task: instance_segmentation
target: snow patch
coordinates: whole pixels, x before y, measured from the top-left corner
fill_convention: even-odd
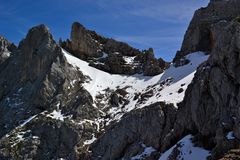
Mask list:
[[[228,131],[227,138],[229,140],[235,139],[234,134],[233,136],[233,131],[229,132]]]
[[[176,160],[201,160],[208,159],[206,158],[210,155],[209,151],[199,147],[194,146],[194,145],[191,140],[192,138],[192,136],[191,135],[187,135],[182,139],[175,145],[168,150],[160,156],[159,160],[168,160],[171,155],[172,157],[174,154],[174,150],[176,150],[176,148],[179,152],[179,154],[177,155],[174,156],[175,159],[175,156],[176,156]],[[175,153],[177,153],[176,151]]]
[[[63,119],[67,117],[65,116],[61,113],[61,110],[53,110],[53,112],[47,115],[46,116],[46,117],[50,117],[50,118],[62,121],[63,121],[65,120]]]
[[[108,56],[108,54],[104,52],[103,51],[103,56],[99,58],[107,58]]]
[[[142,153],[135,156],[130,159],[133,160],[141,160],[145,159],[145,158],[150,156],[152,153],[156,151],[157,150],[152,147],[146,147],[145,143],[144,145],[143,143],[142,146],[144,149],[144,151]]]
[[[90,140],[86,140],[84,143],[84,145],[88,145],[92,144],[96,139],[97,141],[97,139],[93,134],[92,137]]]
[[[123,57],[124,61],[125,59],[126,64],[133,64],[134,63],[135,55],[134,57],[124,56]]]

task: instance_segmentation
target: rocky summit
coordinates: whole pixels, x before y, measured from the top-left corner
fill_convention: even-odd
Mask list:
[[[0,35],[0,156],[0,160],[39,160],[128,160],[240,160],[240,95],[240,17],[240,0],[211,0],[207,6],[196,11],[185,35],[182,46],[171,63],[165,61],[161,58],[156,58],[152,48],[141,51],[132,47],[126,43],[107,38],[87,29],[81,23],[73,22],[70,39],[55,41],[47,26],[39,25],[30,29],[24,39],[16,46]]]
[[[60,44],[62,48],[71,53],[75,56],[81,59],[88,61],[90,65],[94,67],[109,73],[116,74],[126,74],[130,75],[143,73],[146,76],[152,76],[157,75],[163,72],[169,65],[169,63],[160,58],[159,59],[155,58],[153,49],[151,48],[147,50],[141,51],[132,47],[125,43],[117,41],[113,39],[106,38],[100,35],[93,31],[88,30],[84,26],[77,22],[72,23],[71,37],[70,40],[68,39],[65,41],[60,40]]]

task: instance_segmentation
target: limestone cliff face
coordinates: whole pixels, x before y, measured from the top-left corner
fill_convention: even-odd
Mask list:
[[[190,53],[198,51],[203,51],[208,53],[212,53],[211,52],[215,45],[215,36],[212,30],[212,25],[221,21],[230,21],[240,15],[240,1],[236,0],[211,0],[207,7],[198,9],[195,13],[185,34],[181,49],[177,53],[173,61],[177,64],[175,65],[180,65],[180,59],[184,56]]]

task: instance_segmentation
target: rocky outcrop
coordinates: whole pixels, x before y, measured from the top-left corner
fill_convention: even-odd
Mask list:
[[[92,32],[86,29],[84,26],[79,23],[75,22],[74,24],[73,22],[71,33],[71,40],[67,40],[66,42],[62,44],[64,48],[70,51],[76,56],[82,59],[86,59],[88,57],[93,57],[97,58],[102,56],[101,48],[102,50],[102,48],[99,42],[92,37],[93,36],[97,36]],[[99,38],[101,38],[100,36]]]
[[[93,154],[91,155],[92,159],[129,159],[134,156],[144,151],[141,144],[148,147],[150,146],[156,149],[156,151],[160,149],[162,144],[165,143],[165,136],[170,132],[175,120],[176,113],[176,109],[172,105],[168,105],[163,103],[156,103],[141,109],[136,110],[125,115],[121,120],[121,121],[114,125],[109,129],[91,146]]]
[[[64,48],[72,53],[77,57],[81,58],[82,59],[93,58],[98,58],[102,57],[104,52],[108,54],[109,53],[113,53],[117,52],[120,53],[125,56],[135,56],[140,53],[140,51],[136,49],[131,47],[127,44],[122,42],[119,42],[113,39],[106,38],[97,34],[96,32],[88,30],[81,24],[75,21],[72,25],[71,36],[70,40],[68,40],[65,42],[61,42],[60,45]]]
[[[170,63],[165,62],[162,58],[156,59],[154,56],[154,52],[152,48],[148,49],[150,50],[144,50],[142,54],[137,55],[136,59],[138,60],[141,65],[142,63],[141,69],[142,67],[143,73],[144,75],[148,76],[152,76],[157,75],[161,73],[166,69],[169,67]]]
[[[70,71],[73,69],[67,63],[65,58],[62,53],[61,48],[56,44],[48,30],[46,26],[40,25],[31,29],[25,39],[21,41],[18,50],[18,54],[12,58],[8,65],[1,73],[0,86],[4,88],[1,89],[2,93],[0,99],[5,97],[13,90],[20,87],[20,86],[25,85],[24,87],[28,88],[28,98],[32,100],[31,104],[39,107],[47,105],[57,93],[61,88],[58,87],[62,86],[67,80],[70,83],[71,80],[76,79],[78,80],[81,74],[75,71]],[[37,96],[34,98],[35,94]],[[8,77],[7,79],[4,77]],[[15,80],[18,79],[18,81]]]
[[[180,60],[186,55],[193,52],[199,51],[203,51],[208,53],[212,53],[211,52],[216,44],[215,36],[212,30],[211,29],[212,25],[221,21],[231,21],[240,15],[240,2],[237,0],[211,0],[207,7],[198,9],[195,13],[187,30],[184,37],[183,43],[181,49],[177,53],[173,61],[177,65],[181,65]]]
[[[125,43],[117,41],[113,39],[106,38],[97,34],[97,33],[93,31],[87,30],[84,26],[77,22],[72,24],[71,39],[64,42],[60,41],[60,45],[65,49],[77,57],[81,59],[87,60],[90,64],[92,66],[101,70],[114,74],[123,74],[132,75],[138,73],[142,73],[147,76],[153,76],[162,73],[164,69],[168,67],[169,63],[165,62],[162,58],[158,59],[154,57],[153,49],[147,50],[142,52],[132,47]]]

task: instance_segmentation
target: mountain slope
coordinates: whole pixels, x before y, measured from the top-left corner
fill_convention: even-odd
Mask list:
[[[177,68],[172,65],[161,74],[154,76],[145,76],[142,74],[136,74],[131,76],[125,75],[110,74],[90,66],[88,62],[79,59],[62,49],[56,44],[45,25],[41,25],[31,29],[26,37],[20,44],[18,48],[5,64],[6,67],[1,70],[1,75],[10,78],[6,82],[4,78],[0,82],[6,86],[2,91],[1,98],[1,116],[0,125],[4,128],[1,132],[0,147],[0,155],[1,159],[17,158],[22,159],[23,157],[44,159],[47,158],[53,158],[88,159],[93,148],[89,148],[96,140],[113,127],[127,122],[126,119],[134,119],[132,126],[143,125],[136,121],[139,113],[146,117],[143,123],[150,123],[149,113],[153,112],[165,112],[169,120],[169,124],[165,126],[166,133],[174,122],[177,103],[182,101],[186,88],[190,84],[196,69],[199,64],[209,57],[201,52],[189,55],[185,58],[192,62],[187,65]],[[156,129],[156,132],[149,132],[148,139],[145,143],[149,146],[154,146],[157,150],[158,143],[152,144],[151,137],[155,134],[159,135]],[[174,103],[174,105],[162,103],[155,103],[159,101],[164,101],[167,103]],[[156,116],[154,124],[158,123],[158,116]],[[133,154],[130,149],[128,157]],[[140,154],[141,150],[135,153],[135,155]],[[22,70],[17,75],[17,70]],[[155,129],[153,125],[150,130]],[[138,143],[139,139],[133,142]],[[174,115],[168,117],[170,113]],[[164,124],[160,123],[160,127]]]
[[[68,64],[60,48],[53,39],[47,27],[43,25],[39,25],[30,29],[25,39],[20,44],[18,48],[6,63],[4,68],[0,71],[1,75],[0,82],[1,91],[0,100],[0,124],[1,128],[0,135],[0,159],[24,159],[28,158],[39,159],[52,159],[56,157],[67,157],[74,159],[77,157],[74,148],[79,142],[80,136],[84,140],[89,138],[85,135],[80,134],[83,129],[72,122],[62,120],[72,117],[73,120],[83,119],[86,117],[94,119],[99,113],[92,105],[92,100],[90,94],[80,86],[85,79],[80,71],[73,70],[71,65]],[[77,78],[77,85],[70,90],[68,88],[71,82]],[[89,130],[84,133],[93,132],[93,128],[89,127]]]
[[[63,52],[67,59],[69,63],[76,67],[79,70],[86,76],[89,77],[88,82],[84,83],[83,86],[92,96],[94,101],[97,106],[103,101],[105,101],[104,107],[107,107],[106,101],[111,101],[108,96],[114,93],[118,90],[124,91],[125,93],[123,98],[127,99],[129,103],[120,104],[114,108],[110,108],[109,112],[113,116],[117,116],[119,119],[123,113],[152,104],[158,101],[163,101],[167,103],[173,103],[177,108],[177,103],[182,102],[186,88],[190,84],[193,77],[196,69],[198,65],[207,60],[208,56],[201,52],[191,54],[186,57],[191,63],[187,65],[177,68],[172,65],[166,70],[161,74],[151,77],[145,76],[138,74],[131,76],[110,74],[94,68],[92,67],[86,62],[75,57],[63,50]],[[121,96],[118,92],[116,96]],[[97,97],[101,96],[101,98]]]
[[[105,135],[101,137],[100,142],[95,144],[92,149],[95,157],[105,157],[102,159],[108,159],[110,158],[108,154],[101,151],[99,153],[98,149],[104,148],[105,152],[108,148],[108,145],[113,146],[111,156],[113,158],[121,158],[118,156],[125,153],[120,149],[127,147],[122,142],[126,140],[120,138],[129,137],[128,129],[124,127],[128,122],[130,117],[133,128],[131,130],[139,134],[143,134],[143,131],[138,131],[134,129],[139,125],[144,127],[146,122],[139,123],[133,116],[139,113],[143,114],[146,120],[153,120],[161,122],[159,125],[159,129],[163,127],[164,121],[162,118],[154,118],[144,114],[144,112],[160,112],[162,106],[165,113],[166,111],[166,118],[170,119],[166,127],[165,133],[169,132],[175,118],[174,114],[175,110],[172,105],[166,105],[170,107],[165,109],[164,104],[159,105],[155,102],[164,101],[167,103],[174,103],[174,107],[177,107],[177,103],[181,102],[184,96],[185,91],[187,87],[191,82],[198,65],[207,60],[208,56],[201,52],[194,53],[187,56],[184,58],[189,60],[190,64],[180,67],[175,67],[172,65],[160,75],[149,77],[141,75],[125,76],[127,75],[113,75],[99,70],[88,65],[88,63],[73,56],[69,53],[63,50],[68,62],[72,64],[76,69],[81,71],[86,76],[90,78],[83,85],[89,92],[92,96],[94,101],[94,105],[99,108],[104,115],[106,115],[107,119],[102,118],[100,121],[107,125],[111,122],[119,121],[119,123],[115,124],[105,131]],[[162,132],[155,128],[157,124],[154,122],[147,122],[154,125],[148,127],[151,129],[155,129],[155,132],[151,132],[147,135],[148,139],[145,137],[142,141],[147,141],[144,143],[148,143],[148,146],[154,146],[158,151],[161,143],[153,143],[150,139],[156,141],[159,135],[163,137]],[[118,141],[110,141],[112,134],[116,134],[115,132],[121,133],[118,137]],[[141,140],[142,139],[134,140],[130,143],[135,144],[141,143]],[[111,104],[113,95],[117,97],[116,103]],[[129,156],[133,154],[130,148],[129,154],[124,158],[130,158]],[[127,102],[121,103],[120,98],[128,100]],[[99,125],[99,118],[94,122]],[[117,155],[113,155],[115,151],[118,151]],[[141,153],[141,148],[139,151],[134,154]],[[136,111],[129,112],[136,109],[140,109]],[[100,125],[101,129],[106,127]],[[157,133],[157,138],[153,133]],[[124,91],[124,95],[120,93]],[[107,145],[103,143],[111,143]],[[94,134],[94,139],[97,139]],[[173,116],[167,117],[172,114]],[[137,138],[137,135],[133,136]],[[105,138],[107,140],[101,140]],[[94,154],[97,151],[97,155]],[[130,112],[130,114],[126,113]]]

